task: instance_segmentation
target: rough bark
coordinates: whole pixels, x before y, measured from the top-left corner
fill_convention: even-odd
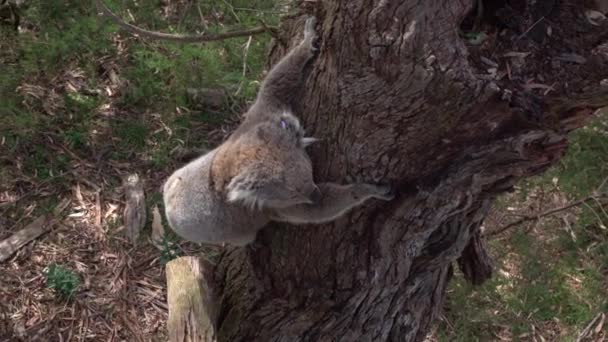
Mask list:
[[[478,230],[495,195],[510,189],[517,179],[539,173],[560,159],[567,146],[567,132],[580,125],[597,108],[608,103],[607,93],[599,87],[608,69],[605,56],[597,52],[598,46],[608,38],[606,25],[592,26],[584,20],[582,2],[484,1],[487,9],[494,11],[489,21],[506,27],[507,34],[491,36],[493,50],[531,52],[524,63],[516,65],[487,49],[467,47],[458,29],[475,5],[473,0],[451,1],[344,0],[316,2],[313,10],[320,20],[320,54],[311,68],[306,88],[296,109],[309,131],[324,141],[312,150],[316,181],[346,181],[354,179],[395,184],[400,194],[390,203],[373,202],[328,225],[291,227],[273,224],[262,231],[253,245],[239,249],[228,249],[221,257],[215,273],[223,292],[218,323],[219,341],[421,341],[426,335],[435,316],[441,310],[453,262],[457,261],[467,278],[478,285],[491,275],[491,264]],[[283,22],[283,41],[296,42],[302,26],[302,17],[296,16]],[[498,61],[500,71],[508,70],[500,79],[488,71],[482,57]],[[583,64],[565,62],[556,54],[573,51],[587,59]],[[528,87],[531,82],[553,85],[548,95]],[[287,47],[275,45],[271,53],[271,62],[283,55]],[[504,22],[505,11],[515,13],[513,22]],[[545,34],[551,25],[552,35]]]
[[[168,288],[167,292],[169,312],[168,323],[169,342],[216,342],[216,334],[215,329],[217,310],[216,296],[213,279],[213,266],[196,257],[180,257],[169,262],[166,267]]]

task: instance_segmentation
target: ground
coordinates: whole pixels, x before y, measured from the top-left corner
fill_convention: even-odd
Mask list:
[[[172,44],[148,41],[129,36],[96,16],[91,1],[32,1],[22,20],[22,30],[18,35],[7,25],[0,35],[0,195],[0,240],[5,239],[67,200],[67,208],[57,216],[52,230],[21,249],[0,265],[0,340],[23,340],[160,341],[164,338],[167,313],[164,264],[175,255],[204,252],[208,257],[213,250],[184,243],[167,232],[157,249],[150,241],[153,208],[162,206],[159,189],[165,176],[193,155],[222,141],[258,89],[269,37],[262,35],[206,44]],[[451,284],[445,309],[430,339],[444,341],[499,340],[574,341],[598,315],[588,335],[594,341],[608,338],[606,316],[608,312],[608,211],[599,199],[537,220],[533,220],[488,237],[497,268],[494,278],[480,288],[470,288],[457,273]],[[608,177],[608,117],[600,114],[591,125],[573,134],[567,157],[547,174],[521,183],[515,191],[500,198],[483,227],[487,235],[524,215],[533,215],[607,189],[601,186]],[[273,1],[236,1],[176,2],[137,4],[129,2],[107,1],[118,13],[131,15],[137,23],[148,28],[166,31],[222,30],[256,25],[259,18],[273,25],[285,8]],[[125,237],[123,221],[124,199],[121,183],[125,175],[137,172],[144,180],[149,221],[135,246]]]

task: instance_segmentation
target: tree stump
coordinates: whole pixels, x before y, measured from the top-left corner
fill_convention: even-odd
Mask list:
[[[215,300],[215,291],[213,285],[213,266],[198,257],[187,256],[175,259],[166,264],[167,284],[167,298],[169,310],[168,325],[169,342],[216,342],[215,326],[217,313],[217,304]]]

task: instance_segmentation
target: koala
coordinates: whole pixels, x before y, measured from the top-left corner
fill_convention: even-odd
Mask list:
[[[166,215],[170,228],[183,238],[195,242],[244,246],[254,241],[259,230],[271,221],[288,222],[294,224],[321,223],[336,219],[358,205],[371,198],[391,200],[393,196],[390,186],[360,183],[344,185],[314,182],[311,161],[305,149],[317,140],[306,136],[298,119],[291,111],[291,103],[302,83],[304,68],[313,57],[316,49],[313,44],[317,38],[314,28],[316,20],[313,16],[306,20],[303,40],[272,68],[263,82],[255,102],[245,114],[240,126],[219,146],[175,171],[166,181],[163,187],[163,197]]]

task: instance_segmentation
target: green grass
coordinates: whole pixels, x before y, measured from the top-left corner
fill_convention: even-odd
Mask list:
[[[607,121],[608,113],[602,115],[601,119],[596,121],[588,127],[576,131],[571,135],[569,149],[567,154],[561,161],[559,166],[553,169],[548,175],[548,177],[558,177],[560,186],[569,193],[580,196],[588,194],[599,186],[602,181],[608,177],[608,119]]]
[[[235,108],[240,108],[255,96],[259,85],[257,81],[264,66],[266,50],[270,37],[265,35],[254,36],[247,52],[247,60],[243,60],[246,37],[202,44],[184,44],[138,39],[122,31],[105,19],[97,17],[93,0],[78,1],[38,0],[32,2],[22,16],[22,21],[31,30],[18,34],[9,34],[7,26],[0,29],[0,45],[9,47],[0,52],[3,68],[0,79],[0,136],[6,141],[0,148],[2,153],[23,161],[25,176],[44,181],[70,168],[70,157],[47,144],[50,138],[55,145],[67,147],[80,157],[95,154],[95,148],[111,144],[110,158],[123,162],[151,161],[150,166],[159,170],[170,166],[172,162],[169,152],[179,145],[198,147],[206,144],[206,136],[191,133],[192,124],[221,124]],[[129,22],[128,9],[139,26],[165,32],[197,33],[203,29],[198,11],[194,8],[179,8],[179,14],[164,18],[158,3],[106,0],[107,5]],[[220,22],[207,16],[208,30],[213,33],[258,25],[260,19],[272,25],[278,22],[274,1],[199,1],[203,14],[225,13]],[[222,113],[211,112],[188,100],[187,88],[224,88],[230,96]],[[109,99],[104,91],[109,83],[106,65],[116,73],[121,84],[118,95]],[[86,82],[74,91],[64,89],[65,78],[76,69],[81,75],[79,82]],[[100,116],[100,107],[115,106],[120,115],[106,117]],[[157,133],[159,120],[173,133]],[[261,11],[240,10],[254,7]],[[121,39],[120,47],[115,41]]]
[[[80,176],[101,185],[105,191],[112,191],[121,185],[121,175],[114,173],[113,162],[131,166],[138,173],[158,177],[174,168],[176,162],[170,153],[177,147],[194,148],[207,147],[208,137],[203,133],[222,123],[256,96],[270,38],[266,35],[253,36],[244,61],[246,37],[203,44],[182,44],[138,39],[98,17],[93,0],[34,0],[22,15],[22,23],[27,30],[17,34],[0,25],[0,156],[0,191],[24,191],[28,196],[8,211],[3,207],[2,216],[15,222],[21,217],[51,210],[62,193],[70,192]],[[164,18],[159,2],[104,0],[117,13],[128,21],[127,9],[136,19],[135,24],[150,29],[166,32],[201,33],[200,17],[196,9],[182,10],[183,18],[174,17]],[[275,1],[228,1],[199,1],[204,14],[223,11],[231,4],[239,20],[229,14],[218,22],[208,20],[209,32],[217,32],[259,25],[259,18],[271,25],[278,23],[277,15],[252,11],[239,11],[237,6],[274,11]],[[80,277],[64,265],[51,264],[45,272],[46,285],[64,299],[72,297],[80,285]],[[188,99],[187,88],[223,88],[229,95],[224,108],[205,108]],[[159,258],[163,264],[178,256],[180,252],[175,236],[168,232]],[[122,221],[109,218],[105,222],[108,233],[112,236]],[[150,207],[163,201],[155,191],[147,191],[146,198]],[[118,79],[109,78],[110,71],[114,72]],[[25,212],[30,208],[36,208],[34,212]]]
[[[146,139],[148,135],[148,128],[145,123],[141,120],[135,119],[131,119],[121,122],[117,122],[114,129],[113,134],[116,138],[120,139],[123,150],[128,150],[129,148],[140,149],[144,148],[146,145]]]

